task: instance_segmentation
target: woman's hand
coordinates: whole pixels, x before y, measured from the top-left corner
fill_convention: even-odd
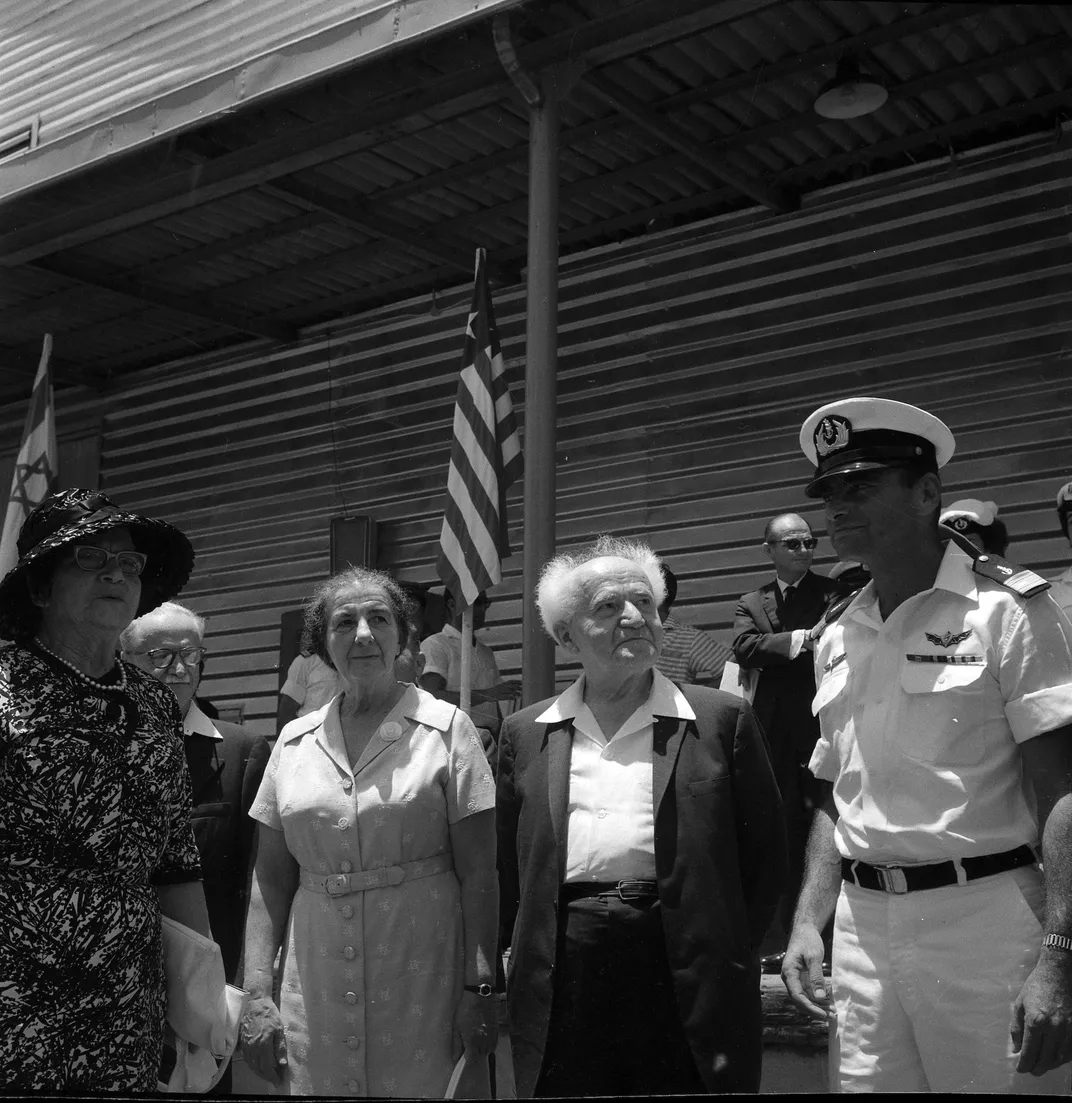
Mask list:
[[[281,1085],[287,1062],[284,1028],[279,1010],[270,998],[254,998],[249,1002],[240,1027],[243,1054],[247,1063],[256,1074],[273,1085]]]
[[[464,991],[454,1014],[452,1045],[452,1059],[457,1062],[463,1051],[474,1057],[485,1057],[494,1051],[498,1040],[498,996],[482,997],[476,993]]]

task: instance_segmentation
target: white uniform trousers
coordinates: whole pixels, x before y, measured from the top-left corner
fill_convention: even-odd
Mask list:
[[[836,908],[831,977],[837,1025],[831,1033],[830,1076],[832,1091],[904,1092],[909,1091],[1069,1094],[1072,1077],[1069,1064],[1040,1077],[1017,1073],[1010,1038],[1011,1008],[1037,959],[1042,933],[1043,885],[1039,869],[1031,866],[957,885],[896,895],[843,883]]]

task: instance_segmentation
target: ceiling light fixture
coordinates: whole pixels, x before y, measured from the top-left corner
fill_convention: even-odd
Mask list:
[[[838,61],[834,78],[823,86],[814,103],[815,110],[820,116],[830,119],[846,119],[862,117],[875,111],[885,103],[889,93],[875,78],[863,73],[856,59],[842,59]]]

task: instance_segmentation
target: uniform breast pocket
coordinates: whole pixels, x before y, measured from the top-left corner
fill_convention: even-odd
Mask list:
[[[901,687],[905,697],[905,720],[900,735],[905,753],[911,758],[940,767],[970,766],[979,762],[986,751],[983,726],[987,688],[990,677],[984,662],[951,664],[906,661],[901,671]]]

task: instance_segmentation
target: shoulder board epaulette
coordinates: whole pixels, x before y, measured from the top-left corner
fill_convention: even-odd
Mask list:
[[[1001,557],[990,554],[978,555],[973,564],[973,571],[977,574],[999,583],[1024,598],[1030,598],[1051,588],[1051,583],[1040,575],[1028,569],[1009,562]]]
[[[958,547],[972,558],[974,573],[998,583],[1023,598],[1030,598],[1051,588],[1051,583],[1040,575],[994,554],[981,552],[969,541],[956,531],[944,525],[939,530],[954,541]]]

